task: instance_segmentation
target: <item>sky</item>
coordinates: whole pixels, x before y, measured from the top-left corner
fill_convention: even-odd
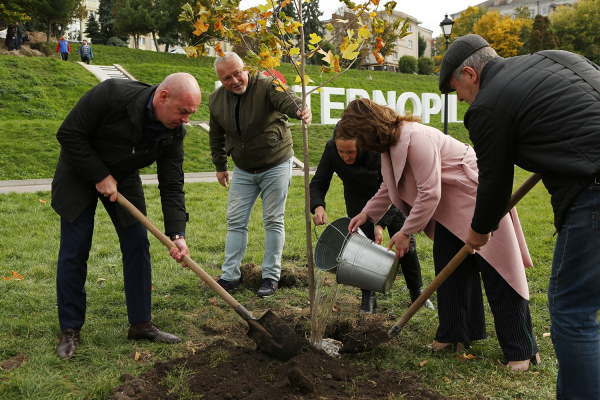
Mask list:
[[[411,16],[422,22],[419,26],[432,30],[434,37],[442,33],[439,24],[445,17],[445,13],[452,14],[463,10],[470,6],[474,6],[483,2],[485,0],[396,0],[398,4],[395,9]],[[344,4],[337,0],[319,0],[320,8],[323,13],[322,19],[329,19],[334,11]],[[241,0],[240,8],[244,9],[259,4],[266,4],[266,0]],[[382,9],[387,0],[381,0],[380,7]],[[361,0],[353,0],[355,4],[361,4]]]

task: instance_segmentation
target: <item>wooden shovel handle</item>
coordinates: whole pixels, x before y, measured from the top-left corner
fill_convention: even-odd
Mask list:
[[[462,262],[470,254],[465,244],[461,249],[425,289],[421,295],[416,299],[403,315],[389,331],[388,333],[391,337],[398,335],[406,324],[425,302],[441,285],[449,276]],[[508,212],[541,180],[542,176],[534,172],[513,194],[509,203]]]
[[[230,305],[239,314],[246,319],[250,318],[254,318],[239,302],[224,289],[209,275],[196,263],[186,254],[182,260],[186,266],[199,276],[207,285]],[[155,236],[159,240],[169,249],[177,246],[163,233],[142,213],[138,209],[118,192],[117,202],[127,210]]]

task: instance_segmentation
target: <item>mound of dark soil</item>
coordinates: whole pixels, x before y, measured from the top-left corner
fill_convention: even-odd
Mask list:
[[[197,396],[203,399],[346,399],[385,399],[397,396],[413,399],[445,399],[445,397],[423,387],[416,375],[393,370],[385,370],[375,367],[354,365],[341,358],[332,358],[322,352],[305,345],[301,353],[284,363],[278,361],[247,347],[234,346],[222,339],[195,354],[161,363],[155,363],[154,367],[138,378],[125,374],[120,379],[125,382],[114,390],[111,399],[174,399]]]

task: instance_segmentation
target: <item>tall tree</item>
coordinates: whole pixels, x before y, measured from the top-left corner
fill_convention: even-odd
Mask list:
[[[462,12],[458,18],[456,18],[452,31],[452,39],[453,39],[474,33],[474,27],[481,18],[483,16],[487,14],[487,9],[484,7],[474,7],[470,6]]]
[[[115,31],[118,35],[133,36],[134,40],[134,47],[139,50],[139,38],[151,32],[153,28],[153,21],[149,8],[150,4],[150,0],[115,0],[113,10]]]
[[[426,39],[419,33],[418,36],[418,58],[420,58],[424,56],[428,43]]]
[[[23,22],[30,19],[26,14],[26,12],[29,8],[27,1],[11,0],[1,0],[0,5],[0,29],[6,28],[10,22],[18,21]]]
[[[498,54],[503,57],[512,57],[517,55],[524,43],[520,38],[522,29],[525,21],[521,19],[513,19],[506,15],[501,15],[497,12],[490,12],[480,18],[474,27],[474,32],[487,40],[491,47],[495,49]]]
[[[94,13],[90,13],[90,14],[87,20],[87,27],[85,31],[86,36],[90,39],[92,44],[97,44],[101,42],[103,37],[100,32],[100,25],[97,21],[95,17]]]
[[[561,6],[555,12],[550,15],[551,26],[556,34],[560,39],[560,49],[571,51],[582,55],[596,63],[600,63],[600,37],[598,33],[600,30],[600,1],[594,0],[582,0],[571,7]]]
[[[73,18],[76,9],[79,3],[79,0],[63,0],[59,1],[51,0],[37,0],[31,3],[31,14],[35,19],[44,24],[47,32],[47,41],[50,40],[53,25],[58,26],[57,33],[59,36],[61,33]]]
[[[539,15],[536,15],[530,35],[529,46],[531,52],[536,52],[541,50],[558,49],[558,38],[551,28],[549,17]]]
[[[98,15],[98,22],[100,25],[100,35],[97,37],[96,42],[98,44],[105,44],[111,38],[116,36],[116,33],[114,29],[114,17],[112,13],[114,0],[100,0],[99,4]],[[127,39],[125,37],[121,39]]]

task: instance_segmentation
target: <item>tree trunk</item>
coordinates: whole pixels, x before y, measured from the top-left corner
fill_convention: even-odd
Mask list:
[[[156,35],[155,31],[152,31],[152,38],[154,45],[156,49],[156,52],[159,52],[159,46],[156,39]]]
[[[51,41],[50,40],[51,25],[51,21],[48,20],[47,29],[47,42]]]

